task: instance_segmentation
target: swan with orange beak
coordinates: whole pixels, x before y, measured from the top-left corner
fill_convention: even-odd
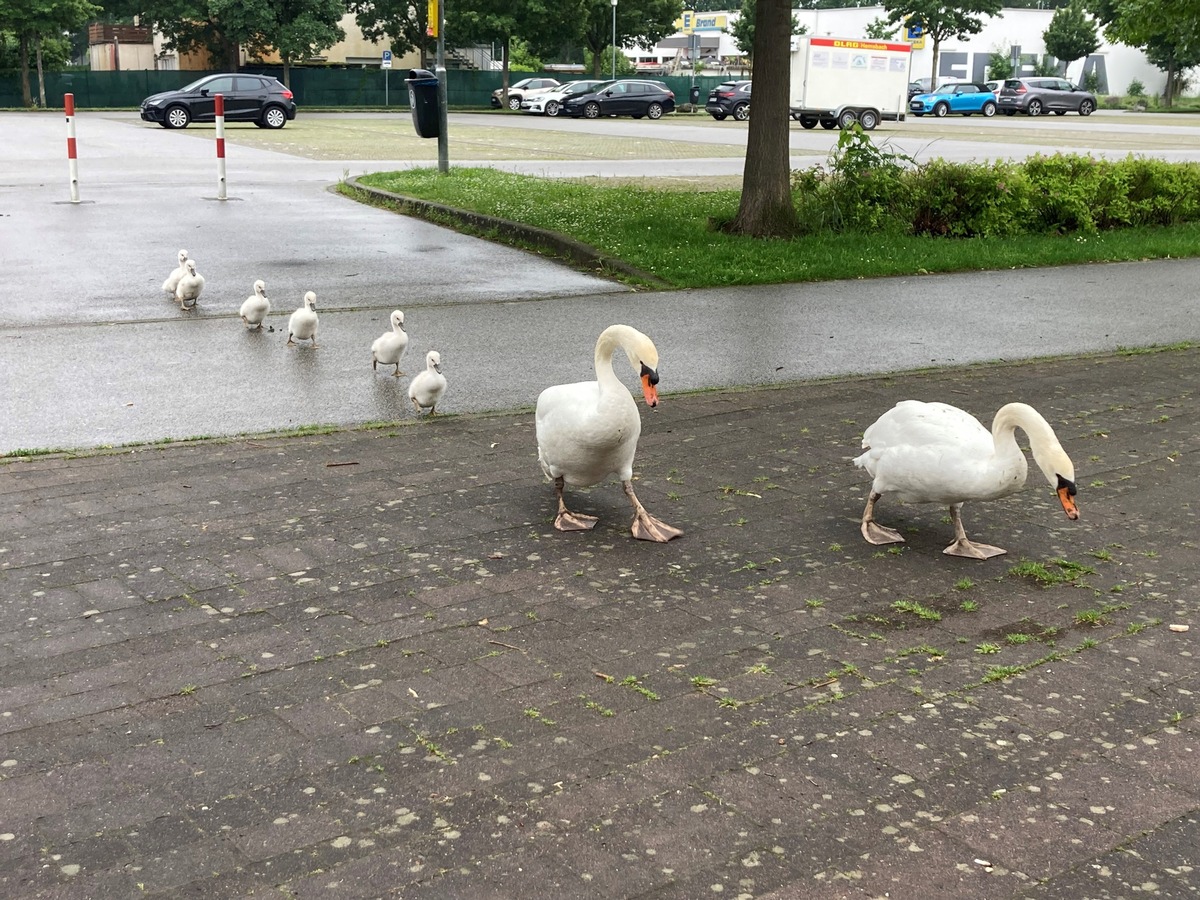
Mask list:
[[[618,349],[623,350],[641,381],[644,399],[651,408],[658,406],[658,351],[647,335],[627,325],[612,325],[601,334],[594,349],[594,366],[598,380],[548,387],[538,397],[535,420],[539,462],[546,476],[554,482],[558,509],[554,525],[560,531],[590,530],[596,524],[596,517],[569,511],[564,501],[564,485],[591,486],[614,474],[619,478],[635,513],[630,531],[636,539],[666,542],[684,533],[650,515],[638,499],[632,486],[633,464],[641,428],[640,415],[632,395],[613,371],[613,357]]]

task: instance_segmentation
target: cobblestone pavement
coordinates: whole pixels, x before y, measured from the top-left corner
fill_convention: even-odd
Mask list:
[[[531,414],[453,416],[380,428],[7,461],[0,469],[0,889],[4,898],[217,897],[675,898],[1194,897],[1200,853],[1200,676],[1194,652],[1197,609],[1198,349],[1185,349],[672,396],[644,419],[637,490],[650,511],[687,532],[667,546],[632,541],[627,503],[613,484],[575,495],[577,506],[602,518],[591,534],[554,533],[552,491],[537,472]],[[971,536],[1008,548],[1009,555],[981,563],[942,556],[951,532],[942,510],[881,503],[877,514],[909,537],[902,549],[869,547],[857,532],[867,484],[850,462],[866,424],[907,397],[952,401],[987,420],[1002,403],[1020,398],[1046,413],[1076,464],[1082,521],[1068,522],[1035,470],[1025,494],[964,510]]]

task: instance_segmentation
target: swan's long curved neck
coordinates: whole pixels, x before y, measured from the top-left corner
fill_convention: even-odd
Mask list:
[[[603,389],[615,385],[620,387],[620,381],[613,369],[613,359],[618,349],[623,349],[630,358],[631,364],[635,364],[636,352],[635,348],[637,332],[628,326],[614,325],[606,329],[600,336],[595,347],[594,366],[597,378]]]
[[[1033,456],[1049,480],[1060,458],[1065,458],[1065,454],[1052,428],[1042,415],[1025,403],[1011,403],[1002,407],[996,414],[993,421],[992,432],[997,454],[1020,453],[1014,432],[1019,427],[1027,435]],[[1073,473],[1057,472],[1071,478]]]

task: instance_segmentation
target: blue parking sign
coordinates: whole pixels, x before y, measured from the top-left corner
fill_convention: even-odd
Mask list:
[[[384,50],[382,53],[381,67],[385,69],[390,69],[392,66],[392,51],[388,50]]]

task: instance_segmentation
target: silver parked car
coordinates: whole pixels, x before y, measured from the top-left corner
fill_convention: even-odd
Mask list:
[[[1089,116],[1098,107],[1095,95],[1060,77],[1028,77],[1005,80],[997,96],[997,106],[1005,115],[1012,116],[1019,112],[1032,116],[1038,116],[1052,112],[1057,115],[1064,115],[1068,112],[1077,112],[1082,116]]]

